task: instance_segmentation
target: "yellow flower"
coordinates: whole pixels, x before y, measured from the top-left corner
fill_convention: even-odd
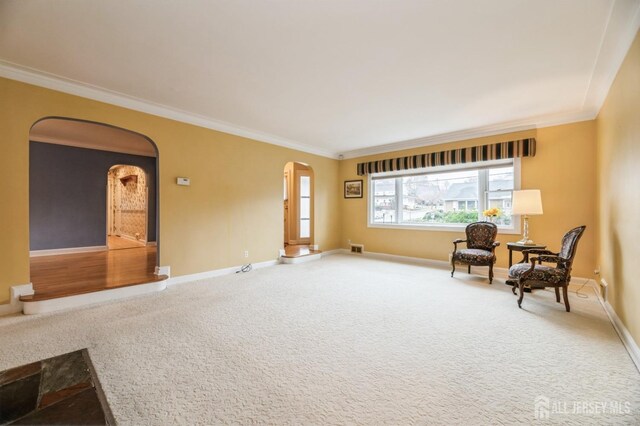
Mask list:
[[[500,215],[501,213],[500,209],[495,207],[494,208],[488,209],[483,211],[483,216],[488,217],[496,217]]]

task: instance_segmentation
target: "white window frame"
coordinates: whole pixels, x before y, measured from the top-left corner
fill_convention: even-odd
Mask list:
[[[398,229],[423,230],[426,231],[446,231],[455,232],[464,231],[468,224],[427,224],[386,223],[386,224],[372,222],[374,215],[374,190],[373,179],[386,177],[391,178],[395,178],[419,174],[434,174],[454,171],[471,170],[479,170],[486,169],[508,165],[513,165],[514,177],[514,190],[521,189],[521,158],[513,158],[515,159],[489,161],[478,163],[433,167],[407,170],[396,172],[377,173],[368,175],[367,224],[369,228]],[[502,234],[521,234],[521,222],[520,215],[512,215],[512,222],[511,226],[498,225],[498,232]],[[401,181],[399,178],[396,182],[396,217],[401,217],[402,207],[402,202],[398,198],[401,193]],[[486,179],[479,179],[479,190],[478,194],[486,194]]]

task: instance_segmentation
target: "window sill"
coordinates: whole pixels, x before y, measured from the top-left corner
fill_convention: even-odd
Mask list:
[[[369,223],[367,228],[392,229],[411,230],[428,231],[451,232],[464,232],[466,228],[466,225],[446,225],[442,224],[436,225],[422,225],[400,224],[379,224]],[[515,235],[519,235],[520,231],[514,228],[498,227],[498,234]]]

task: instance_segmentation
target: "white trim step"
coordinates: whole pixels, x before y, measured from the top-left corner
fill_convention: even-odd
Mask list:
[[[315,254],[310,254],[302,256],[294,257],[284,257],[284,256],[280,258],[281,263],[286,264],[296,264],[308,262],[317,260],[321,259],[322,255],[322,253],[313,253]]]
[[[71,308],[75,308],[110,301],[162,291],[166,288],[168,279],[164,279],[166,280],[149,283],[116,288],[69,296],[37,301],[23,301],[23,313],[28,315],[48,313]]]
[[[20,296],[26,296],[34,294],[33,285],[30,283],[28,284],[12,286],[10,290],[10,303],[0,305],[0,316],[13,314],[22,312],[23,308],[23,302],[20,301]]]

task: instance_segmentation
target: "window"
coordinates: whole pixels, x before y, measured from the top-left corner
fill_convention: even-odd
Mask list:
[[[475,165],[450,166],[425,169],[419,173],[414,170],[399,172],[370,175],[370,207],[369,222],[370,226],[386,226],[423,227],[428,228],[441,227],[449,229],[464,226],[469,223],[484,220],[483,211],[495,207],[500,210],[500,215],[492,220],[503,230],[513,230],[515,221],[511,217],[511,205],[512,193],[519,178],[519,169],[517,160],[510,160],[485,163],[481,166]]]
[[[299,189],[300,193],[299,208],[299,238],[310,238],[310,225],[311,203],[311,180],[310,176],[300,176],[300,182]]]

